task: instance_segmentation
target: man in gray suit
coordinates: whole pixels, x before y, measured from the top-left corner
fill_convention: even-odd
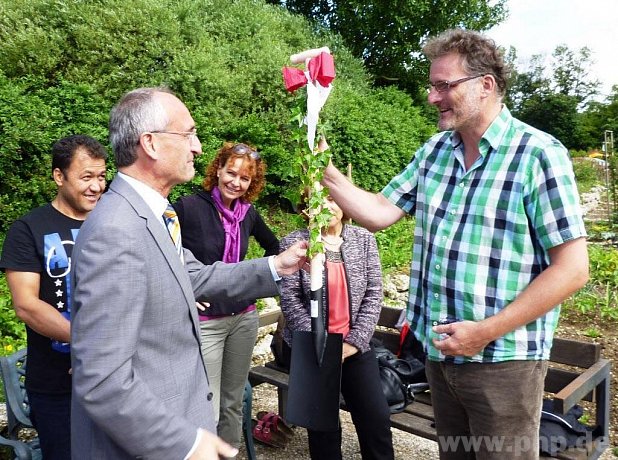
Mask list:
[[[217,437],[205,367],[200,354],[199,331],[195,301],[236,302],[278,294],[275,278],[293,273],[305,262],[306,243],[302,243],[277,256],[230,264],[201,265],[187,249],[178,253],[162,216],[168,204],[166,197],[173,186],[190,180],[195,174],[193,159],[202,152],[193,120],[186,106],[169,91],[159,88],[144,88],[127,93],[112,110],[110,118],[110,137],[119,173],[81,229],[74,251],[72,276],[74,293],[72,333],[73,402],[72,409],[72,451],[74,459],[216,459],[235,456],[237,451]]]

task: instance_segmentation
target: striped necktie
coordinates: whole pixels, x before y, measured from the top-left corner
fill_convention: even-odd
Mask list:
[[[178,217],[173,207],[168,203],[167,207],[163,214],[163,219],[167,227],[169,233],[175,246],[182,263],[184,263],[184,257],[182,247],[182,243],[180,226]]]

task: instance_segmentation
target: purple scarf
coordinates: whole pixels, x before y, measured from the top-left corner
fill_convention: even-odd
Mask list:
[[[240,199],[236,199],[232,204],[232,209],[226,208],[222,201],[219,188],[216,186],[211,190],[211,195],[215,203],[217,209],[222,217],[222,222],[225,233],[225,246],[222,261],[228,263],[234,263],[239,262],[240,250],[240,225],[250,207],[250,203],[245,202]]]

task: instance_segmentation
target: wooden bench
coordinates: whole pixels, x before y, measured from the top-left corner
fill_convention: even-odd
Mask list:
[[[581,401],[589,401],[594,412],[594,419],[602,434],[586,445],[586,449],[572,449],[560,453],[557,458],[565,460],[596,460],[608,445],[609,437],[609,402],[610,364],[608,360],[601,358],[601,345],[565,339],[555,338],[550,359],[550,364],[545,382],[545,391],[553,397],[556,411],[563,414]],[[407,406],[404,412],[391,415],[391,426],[400,430],[435,441],[439,440],[433,425],[434,416],[429,392],[417,394],[414,402]],[[263,366],[255,366],[250,370],[249,381],[252,387],[265,383],[277,386],[278,402],[278,413],[285,417],[288,383],[288,374],[271,361]],[[381,340],[392,351],[397,352],[399,344],[399,331],[394,327],[402,310],[390,307],[383,307],[374,336]],[[260,315],[260,326],[276,323],[282,313],[279,310]],[[250,423],[251,414],[245,412],[245,423]],[[255,459],[255,452],[247,452],[249,460]]]

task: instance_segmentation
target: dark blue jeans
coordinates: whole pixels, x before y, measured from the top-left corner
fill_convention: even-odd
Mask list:
[[[70,420],[71,404],[71,394],[48,394],[32,392],[28,391],[28,397],[30,405],[30,418],[39,436],[40,444],[44,460],[71,460]]]

